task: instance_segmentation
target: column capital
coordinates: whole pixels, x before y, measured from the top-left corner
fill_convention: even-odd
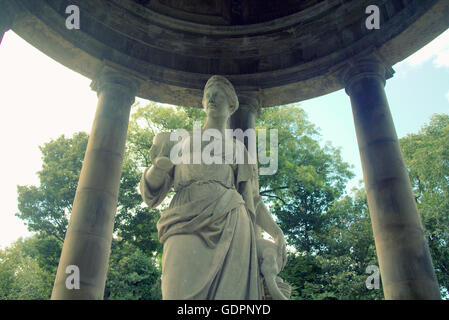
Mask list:
[[[438,283],[434,273],[432,263],[406,167],[403,160],[399,143],[384,88],[385,79],[393,74],[384,65],[368,61],[357,64],[348,70],[346,77],[346,90],[350,96],[365,185],[372,225],[385,299],[440,299],[440,292]],[[409,268],[412,263],[414,268]]]
[[[112,90],[119,90],[128,95],[135,96],[137,92],[138,88],[138,82],[130,76],[118,71],[112,70],[102,70],[94,79],[91,84],[91,88],[99,94],[102,92]]]
[[[124,97],[131,100],[130,104],[132,104],[134,101],[139,88],[139,81],[134,77],[120,70],[115,69],[108,66],[103,66],[102,70],[96,75],[91,84],[91,89],[97,92],[98,96],[102,93],[107,92],[113,94],[119,94]]]
[[[259,115],[260,111],[260,102],[257,93],[245,92],[240,92],[242,93],[238,93],[239,107],[240,110],[254,113],[257,117]]]
[[[387,65],[379,58],[370,57],[368,58],[358,59],[349,62],[346,69],[342,74],[341,78],[345,88],[347,94],[351,95],[352,86],[361,80],[368,78],[372,78],[376,79],[381,82],[384,87],[386,83],[386,80],[392,77],[394,73],[394,71],[391,67]]]

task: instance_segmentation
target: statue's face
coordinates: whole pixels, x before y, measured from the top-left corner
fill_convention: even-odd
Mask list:
[[[213,83],[205,89],[204,93],[203,102],[203,106],[205,110],[207,115],[211,117],[217,117],[228,118],[231,114],[230,105],[228,99],[224,90],[219,83]]]

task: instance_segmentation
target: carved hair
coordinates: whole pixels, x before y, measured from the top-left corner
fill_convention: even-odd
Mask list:
[[[235,112],[238,108],[239,107],[239,103],[237,95],[233,85],[232,84],[229,80],[222,76],[216,75],[214,75],[208,80],[204,88],[204,92],[205,92],[207,88],[213,84],[218,84],[224,91],[231,108],[231,114]],[[204,97],[206,96],[203,96],[203,107],[204,105]]]

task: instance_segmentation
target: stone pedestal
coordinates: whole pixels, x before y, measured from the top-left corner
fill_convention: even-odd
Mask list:
[[[370,212],[385,299],[440,299],[439,286],[437,282],[419,214],[417,208],[406,168],[404,164],[401,151],[384,89],[386,68],[379,62],[371,60],[357,62],[346,74],[345,79],[346,90],[351,99],[353,113]]]
[[[52,294],[52,299],[103,299],[109,257],[120,182],[121,172],[131,105],[135,100],[136,87],[130,80],[115,72],[102,73],[93,84],[92,88],[98,92],[99,101],[83,164],[71,214]],[[66,280],[68,276],[65,269],[71,265],[78,267],[80,272],[80,288],[69,290],[66,286]]]

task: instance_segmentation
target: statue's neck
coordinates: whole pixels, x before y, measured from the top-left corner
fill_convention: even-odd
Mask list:
[[[229,128],[228,127],[227,124],[228,120],[223,118],[219,118],[207,117],[203,129],[216,129],[222,133],[223,137],[225,136],[225,129]]]

